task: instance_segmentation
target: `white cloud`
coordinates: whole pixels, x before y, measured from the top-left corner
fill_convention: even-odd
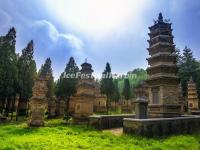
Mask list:
[[[119,32],[123,32],[130,24],[130,22],[135,22],[134,26],[140,26],[139,22],[141,22],[142,14],[145,13],[146,9],[150,7],[153,2],[148,0],[57,0],[56,2],[53,0],[44,0],[44,6],[46,6],[49,13],[52,16],[65,27],[69,27],[77,31],[93,37],[96,38],[101,38],[111,34]]]
[[[59,34],[58,37],[62,37],[69,41],[69,43],[73,46],[74,46],[75,49],[80,50],[81,50],[83,46],[83,42],[78,38],[75,36],[71,34]]]
[[[59,42],[59,40],[66,40],[66,44],[70,44],[71,47],[76,50],[82,50],[83,44],[83,43],[79,38],[74,35],[70,34],[60,33],[53,24],[46,20],[40,20],[38,21],[37,21],[33,24],[33,28],[42,27],[46,28],[47,31],[46,31],[48,35],[52,42],[57,43],[55,42]]]

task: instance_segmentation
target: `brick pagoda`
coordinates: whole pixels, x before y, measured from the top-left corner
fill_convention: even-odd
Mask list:
[[[168,21],[164,21],[161,13],[160,12],[158,19],[153,26],[149,27],[150,32],[149,35],[150,39],[148,40],[149,46],[148,51],[150,56],[147,60],[150,67],[147,68],[147,72],[150,78],[147,80],[149,96],[149,114],[153,117],[170,117],[179,115],[180,111],[179,98],[178,91],[179,79],[177,75],[176,56],[174,55],[175,47],[173,40],[172,30],[171,25]]]
[[[188,95],[187,93],[188,108],[189,112],[195,111],[199,110],[199,102],[197,93],[196,84],[194,82],[192,78],[191,77],[188,83]]]
[[[81,65],[82,69],[81,70],[81,76],[79,80],[79,82],[77,86],[77,91],[76,95],[72,98],[72,100],[74,104],[74,110],[73,117],[74,123],[80,124],[85,123],[87,123],[88,116],[93,114],[93,105],[95,98],[95,83],[94,78],[92,75],[93,70],[92,69],[92,65],[86,62]]]

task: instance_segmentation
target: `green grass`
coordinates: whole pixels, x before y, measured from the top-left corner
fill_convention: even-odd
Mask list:
[[[74,126],[62,124],[63,120],[55,119],[47,122],[45,127],[39,128],[28,128],[26,123],[22,122],[18,123],[14,123],[0,124],[0,149],[24,149],[28,150],[33,149],[45,149],[49,150],[70,149],[70,150],[77,149],[99,149],[104,150],[108,149],[119,150],[140,150],[147,149],[160,150],[164,149],[169,150],[191,150],[200,150],[200,134],[174,136],[166,138],[160,139],[149,139],[135,136],[125,135],[120,136],[116,136],[109,132],[105,132],[97,131],[91,128],[84,126]]]

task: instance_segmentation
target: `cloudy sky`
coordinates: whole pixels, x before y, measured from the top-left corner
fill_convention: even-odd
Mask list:
[[[200,0],[123,0],[35,0],[31,1],[27,0],[0,0],[0,35],[6,34],[10,27],[14,26],[17,31],[17,42],[16,49],[19,54],[30,40],[33,39],[35,48],[34,57],[37,63],[38,70],[47,57],[51,57],[53,64],[54,75],[57,79],[64,68],[70,56],[74,57],[78,65],[84,62],[85,58],[93,65],[94,73],[98,77],[104,69],[106,62],[110,62],[113,73],[121,74],[139,67],[145,69],[147,66],[146,58],[148,57],[147,47],[148,31],[148,26],[153,25],[153,19],[157,19],[158,13],[162,12],[164,17],[172,22],[173,32],[175,39],[175,43],[179,49],[183,49],[186,45],[192,49],[196,58],[200,59]]]

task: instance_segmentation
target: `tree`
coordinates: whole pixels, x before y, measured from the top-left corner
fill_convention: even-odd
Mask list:
[[[186,47],[185,48],[183,51],[183,55],[180,58],[178,65],[179,71],[178,69],[178,74],[180,78],[181,83],[183,92],[183,96],[186,97],[187,95],[187,82],[189,81],[190,77],[193,77],[194,81],[197,84],[198,94],[200,98],[200,69],[199,62],[197,62],[193,56],[192,50]]]
[[[111,68],[109,62],[108,64],[107,62],[106,67],[103,73],[102,74],[101,85],[100,90],[101,88],[101,93],[106,95],[107,99],[106,105],[107,109],[107,114],[109,109],[108,107],[109,103],[109,102],[111,99],[113,92],[114,88],[112,75],[111,72]]]
[[[148,77],[146,70],[145,70],[141,68],[137,68],[135,69],[131,70],[133,71],[128,71],[126,75],[121,75],[123,76],[119,77],[116,79],[114,80],[118,80],[118,85],[120,93],[120,95],[123,95],[124,81],[125,78],[128,78],[129,80],[129,82],[131,86],[131,97],[135,97],[135,93],[134,91],[135,87],[137,87],[142,80],[146,80]]]
[[[126,100],[129,100],[131,96],[130,86],[129,79],[125,79],[124,82],[123,95]]]
[[[42,78],[48,78],[47,86],[48,88],[47,94],[47,98],[52,98],[53,95],[54,97],[55,90],[54,83],[53,70],[52,72],[51,59],[49,58],[48,57],[43,65],[42,65],[40,70],[39,71],[39,77]]]
[[[57,83],[57,86],[56,95],[59,97],[66,99],[66,114],[68,118],[69,112],[69,105],[70,97],[73,96],[76,92],[76,87],[78,80],[75,76],[74,78],[73,75],[76,75],[79,70],[78,66],[77,66],[73,57],[70,57],[69,62],[68,62],[64,71],[61,75]]]
[[[33,42],[32,39],[22,51],[22,53],[18,60],[19,79],[19,89],[20,101],[28,101],[29,99],[32,95],[32,89],[34,85],[34,81],[36,77],[37,74],[36,69],[36,64],[34,59],[33,58],[34,49],[33,44]]]
[[[115,104],[115,112],[116,110],[116,102],[118,102],[120,98],[120,94],[118,85],[118,81],[116,78],[114,81],[114,87],[112,96],[112,100],[114,100]]]
[[[128,100],[130,99],[131,95],[131,89],[129,81],[129,79],[125,79],[124,82],[123,95],[125,99],[126,101],[127,99],[127,109],[128,107]]]
[[[0,91],[1,99],[3,99],[3,103],[5,107],[2,110],[2,112],[5,112],[7,116],[9,112],[10,111],[9,108],[10,104],[14,105],[14,101],[17,91],[17,82],[18,76],[17,61],[17,57],[15,52],[16,34],[15,28],[11,28],[8,33],[4,36],[0,37]]]

